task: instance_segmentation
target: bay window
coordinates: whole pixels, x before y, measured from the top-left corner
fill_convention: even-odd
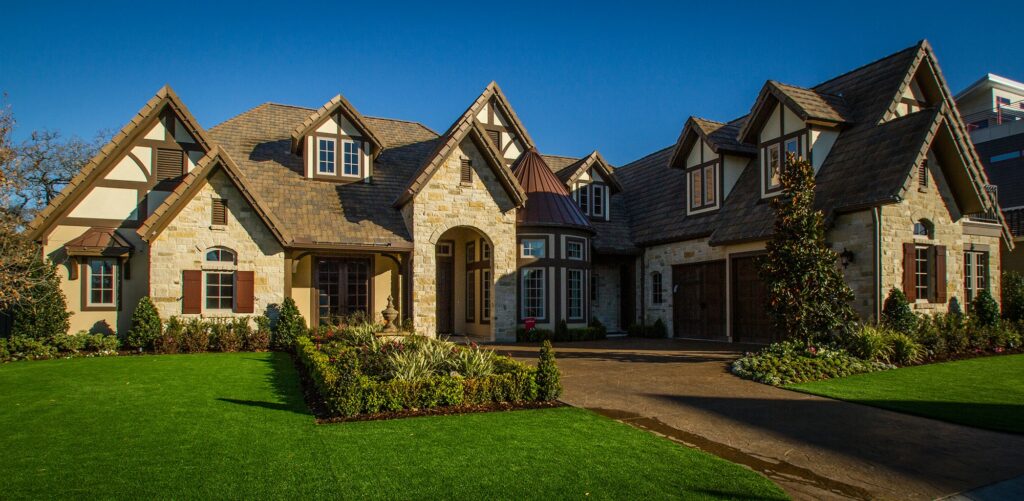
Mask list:
[[[546,319],[546,305],[547,301],[546,294],[546,270],[543,268],[524,268],[521,273],[521,316],[523,319],[527,318]]]
[[[580,269],[568,269],[567,274],[566,299],[567,311],[568,320],[584,320],[583,294],[584,286],[584,271]]]

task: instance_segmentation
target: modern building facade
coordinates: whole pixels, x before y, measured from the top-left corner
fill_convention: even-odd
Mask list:
[[[962,120],[926,41],[810,88],[767,82],[747,115],[722,122],[691,117],[676,144],[615,169],[596,151],[582,157],[542,155],[498,85],[491,83],[442,135],[414,121],[364,116],[340,94],[317,110],[266,102],[206,131],[170,87],[162,89],[31,224],[29,231],[61,270],[64,290],[73,311],[72,328],[126,330],[133,307],[143,295],[151,296],[163,316],[233,316],[274,311],[289,296],[314,326],[360,311],[378,319],[390,300],[420,333],[467,334],[482,339],[513,340],[516,327],[531,317],[539,327],[583,326],[597,319],[612,331],[663,319],[673,336],[736,341],[772,340],[763,305],[764,288],[757,277],[757,261],[773,228],[769,199],[777,194],[787,152],[809,159],[816,169],[818,204],[827,216],[829,242],[840,255],[861,316],[875,319],[887,289],[904,288],[919,311],[942,311],[954,297],[967,302],[983,287],[998,295],[999,248],[1012,242]],[[981,213],[997,214],[995,220],[972,217]]]

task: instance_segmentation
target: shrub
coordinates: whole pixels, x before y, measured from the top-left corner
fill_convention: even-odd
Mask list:
[[[300,336],[305,335],[307,330],[305,321],[292,298],[289,297],[284,300],[276,323],[273,329],[270,344],[271,348],[278,350],[291,350],[296,339]]]
[[[895,331],[909,334],[913,333],[916,327],[917,318],[911,310],[909,302],[902,290],[894,287],[890,291],[883,304],[882,319],[882,325]]]
[[[243,347],[243,337],[244,333],[239,332],[239,328],[236,324],[237,319],[229,322],[211,324],[211,341],[218,351],[225,352],[237,352]],[[245,323],[247,328],[247,319],[242,319]]]
[[[181,339],[180,350],[186,353],[197,353],[207,351],[210,344],[210,336],[207,323],[197,318],[192,318],[185,323]]]
[[[589,323],[588,327],[593,330],[594,335],[596,339],[606,339],[607,335],[607,329],[600,320],[596,318],[592,318]]]
[[[116,335],[93,334],[87,336],[86,348],[91,351],[100,356],[116,355],[120,346],[120,341]]]
[[[13,305],[10,311],[12,323],[10,337],[26,337],[42,341],[55,335],[67,333],[70,327],[69,320],[70,316],[63,293],[60,288],[60,281],[54,264],[49,262],[41,262],[43,258],[39,255],[31,267],[29,282],[35,284],[25,290],[20,300]]]
[[[831,347],[827,345],[815,346],[807,346],[801,341],[796,340],[772,344],[757,353],[749,353],[731,364],[731,372],[740,377],[771,385],[780,386],[802,382],[820,380],[888,369],[893,366],[880,362],[865,361],[853,356],[845,350]]]
[[[1024,276],[1014,271],[1008,271],[1003,273],[1002,280],[1002,302],[1004,318],[1014,322],[1019,322],[1024,321]]]
[[[454,355],[450,361],[449,368],[453,371],[464,377],[471,378],[477,378],[490,375],[494,372],[495,361],[495,354],[493,350],[482,350],[475,346],[472,346],[468,348],[456,350]]]
[[[0,338],[0,362],[11,360],[11,356],[8,345],[8,338]]]
[[[889,332],[886,339],[888,346],[888,350],[891,354],[891,361],[900,365],[907,365],[919,362],[922,358],[922,354],[923,350],[920,344],[908,335],[900,332]]]
[[[179,352],[182,343],[185,324],[179,317],[172,316],[168,320],[162,333],[154,341],[153,345],[155,353],[166,354],[174,354]]]
[[[863,360],[870,360],[888,362],[892,356],[892,350],[888,339],[892,331],[887,331],[886,329],[870,325],[862,325],[846,337],[845,342],[845,347],[852,355]]]
[[[137,305],[131,317],[131,325],[126,337],[126,344],[130,347],[145,350],[153,349],[155,340],[162,335],[162,323],[158,313],[149,296],[143,296]]]
[[[554,336],[557,339],[569,339],[569,331],[567,322],[564,319],[557,322],[555,329]]]
[[[971,312],[973,317],[981,327],[990,327],[995,325],[999,320],[999,308],[997,303],[987,289],[982,291],[977,294],[971,305]]]
[[[260,315],[255,318],[256,328],[249,330],[244,340],[245,349],[248,351],[266,351],[269,347],[271,332],[271,323],[270,318],[264,315]]]
[[[388,376],[392,379],[411,381],[423,379],[434,375],[439,367],[438,361],[425,351],[409,349],[410,350],[397,351],[389,354],[387,358],[388,372]]]
[[[50,338],[48,343],[62,353],[75,355],[84,350],[86,346],[87,334],[77,333],[79,334],[58,334]]]
[[[556,400],[561,394],[560,373],[555,361],[555,355],[552,347],[550,341],[544,341],[540,351],[537,369],[536,378],[538,389],[538,397],[542,400],[547,401]]]
[[[931,359],[939,357],[943,357],[949,352],[946,343],[946,335],[947,329],[954,328],[958,328],[959,323],[953,315],[944,315],[940,313],[935,314],[923,317],[918,321],[916,330],[914,336],[915,340],[920,344],[923,350],[922,357]]]
[[[666,324],[658,317],[653,324],[649,325],[632,324],[627,330],[628,335],[631,337],[656,338],[665,338],[668,336]]]
[[[950,300],[948,307],[948,315],[958,317],[963,317],[963,309],[960,302],[957,297],[953,296]]]
[[[7,349],[10,359],[15,360],[38,360],[49,359],[57,356],[57,349],[47,344],[42,340],[24,336],[11,336],[7,341]]]

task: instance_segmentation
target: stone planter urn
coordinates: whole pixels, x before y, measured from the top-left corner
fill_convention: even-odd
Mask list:
[[[389,295],[386,308],[381,313],[385,321],[385,325],[382,332],[387,333],[396,333],[398,329],[394,322],[398,317],[399,313],[398,310],[394,308],[393,301],[393,297]]]

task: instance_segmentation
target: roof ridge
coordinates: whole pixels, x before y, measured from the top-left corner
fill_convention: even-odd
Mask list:
[[[663,152],[666,150],[670,150],[675,148],[676,144],[675,143],[657,150],[646,155],[642,157],[636,159],[624,165],[616,167],[616,171],[624,170],[634,168],[638,162]]]
[[[426,125],[419,121],[413,120],[384,117],[372,115],[362,115],[366,118],[370,118],[380,120],[384,120],[389,121],[406,123],[410,124],[417,125],[434,134],[439,135],[438,133]]]
[[[818,90],[814,87],[806,87],[787,83],[776,80],[770,80],[768,81],[777,85],[794,88],[811,92],[821,95],[829,96],[838,98],[843,99],[844,97],[842,95],[835,93]]]
[[[920,50],[927,43],[927,39],[922,39],[913,45],[900,50],[877,59],[840,74],[819,83],[809,88],[814,89],[837,80],[848,75],[856,72],[873,65],[902,54],[911,50]]]
[[[540,153],[538,150],[538,154],[548,157],[554,157],[570,159],[574,160],[578,160],[584,158],[589,155],[589,154],[582,157],[577,156],[561,155],[556,154]]]

